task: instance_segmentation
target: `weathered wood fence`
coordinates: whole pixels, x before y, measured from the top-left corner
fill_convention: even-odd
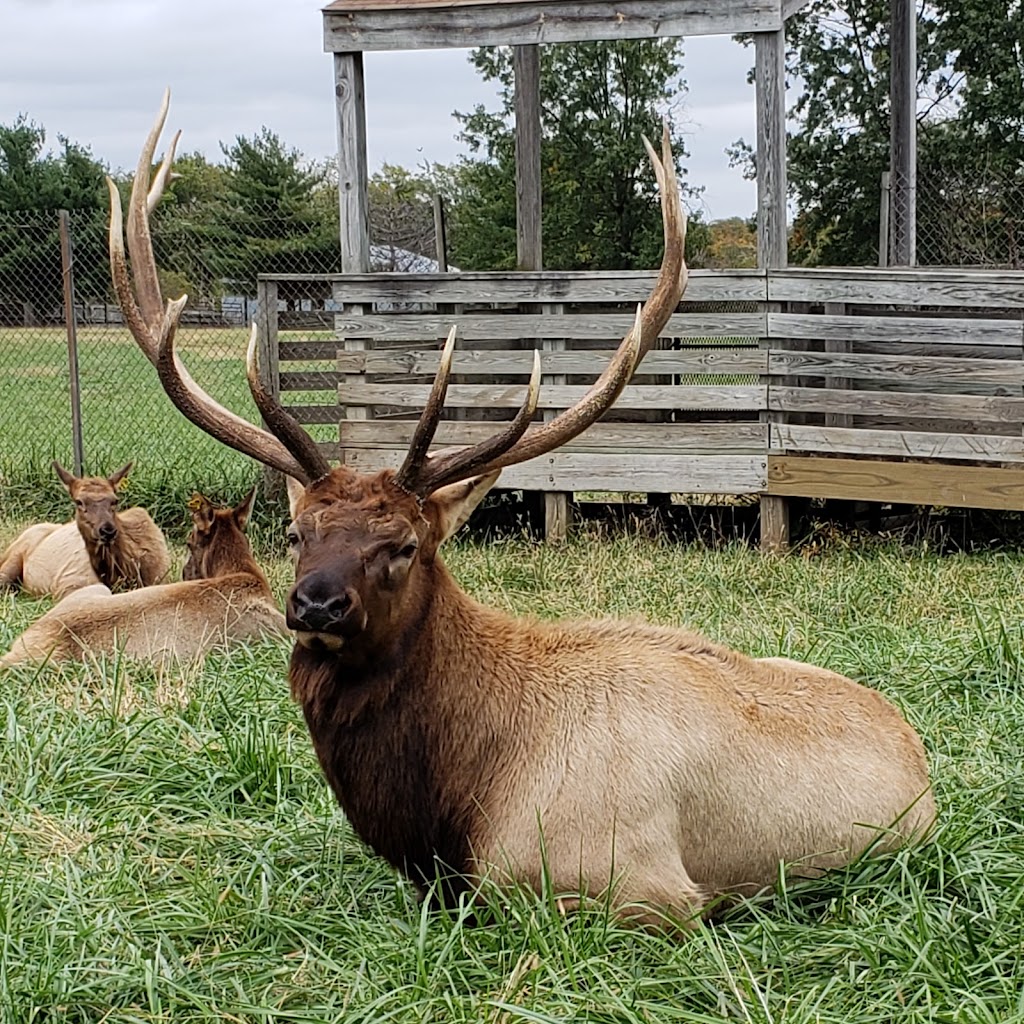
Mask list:
[[[679,309],[610,414],[567,447],[504,473],[505,486],[564,494],[585,491],[826,497],[1004,509],[1024,506],[1024,273],[938,270],[816,270],[695,271]],[[338,275],[329,280],[339,312],[323,314],[333,337],[290,331],[275,299],[280,278],[261,281],[263,342],[273,381],[301,422],[339,427],[324,443],[329,455],[364,471],[399,464],[437,366],[440,345],[453,323],[460,337],[438,446],[475,442],[521,403],[534,348],[541,348],[544,377],[538,420],[578,400],[602,369],[653,283],[653,273],[506,273]],[[771,547],[786,538],[763,537]]]

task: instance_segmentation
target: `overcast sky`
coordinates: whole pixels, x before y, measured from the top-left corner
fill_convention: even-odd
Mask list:
[[[310,159],[335,154],[332,60],[322,49],[321,0],[0,0],[0,124],[9,124],[21,112],[43,125],[54,143],[58,132],[90,147],[96,157],[119,169],[133,166],[166,84],[173,89],[169,127],[183,129],[181,148],[219,159],[219,141],[252,134],[265,124]],[[369,165],[372,172],[385,161],[412,168],[423,160],[448,162],[461,153],[453,110],[469,111],[477,102],[495,107],[495,91],[472,70],[465,49],[365,55]],[[724,149],[740,137],[754,141],[754,88],[745,81],[754,54],[725,37],[694,37],[685,43],[685,75],[690,88],[682,103],[682,121],[691,155],[687,163],[691,184],[703,185],[706,217],[751,216],[755,208],[755,186],[730,167]]]

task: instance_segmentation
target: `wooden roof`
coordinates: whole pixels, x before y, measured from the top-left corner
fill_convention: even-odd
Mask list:
[[[784,24],[783,6],[800,6],[793,0],[333,0],[323,8],[325,51],[339,52],[468,47],[588,41],[602,39],[629,39],[776,31]]]

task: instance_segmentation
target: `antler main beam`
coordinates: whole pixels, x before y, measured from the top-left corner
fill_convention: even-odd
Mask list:
[[[109,244],[112,280],[127,327],[145,355],[157,369],[162,384],[173,404],[194,424],[224,444],[301,481],[308,482],[327,474],[331,467],[313,440],[262,386],[255,368],[254,353],[248,357],[250,390],[257,405],[269,425],[275,427],[289,420],[292,428],[270,434],[222,406],[199,387],[180,360],[174,348],[175,335],[187,296],[163,304],[148,218],[159,201],[170,176],[175,149],[180,133],[176,133],[150,185],[149,181],[154,153],[168,113],[170,94],[169,88],[164,94],[159,113],[141,151],[128,204],[127,238],[132,270],[130,274],[126,256],[120,194],[112,178],[107,178],[111,206]]]
[[[651,349],[685,291],[688,274],[685,259],[686,217],[681,204],[667,124],[663,130],[661,158],[646,138],[642,139],[654,169],[660,195],[664,234],[664,254],[659,274],[648,301],[638,308],[634,325],[623,339],[612,360],[579,403],[527,435],[526,431],[537,404],[540,366],[539,353],[535,352],[534,372],[526,400],[513,422],[502,432],[471,447],[427,457],[426,452],[435,433],[444,402],[451,365],[454,329],[449,335],[430,397],[418,423],[407,457],[396,476],[397,484],[424,498],[444,484],[518,464],[558,448],[583,432],[614,404],[646,353]]]

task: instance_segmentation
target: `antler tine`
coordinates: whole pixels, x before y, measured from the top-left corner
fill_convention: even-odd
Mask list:
[[[632,376],[643,357],[651,348],[680,300],[687,282],[687,270],[684,257],[686,230],[686,217],[680,201],[667,123],[663,128],[662,155],[660,160],[648,140],[644,139],[659,186],[664,230],[664,254],[659,274],[648,300],[638,311],[634,325],[624,338],[610,363],[591,388],[577,404],[523,438],[507,451],[473,470],[481,474],[523,462],[559,447],[580,434],[610,408]]]
[[[180,361],[174,349],[175,333],[187,296],[163,304],[149,230],[148,213],[157,204],[171,175],[174,152],[180,133],[176,134],[150,186],[148,186],[155,149],[168,112],[170,92],[166,90],[155,122],[143,146],[130,196],[127,235],[132,267],[130,275],[125,252],[125,236],[120,197],[116,184],[107,177],[111,205],[109,243],[112,279],[125,322],[142,351],[156,367],[165,391],[179,410],[196,425],[226,445],[304,482],[329,470],[322,462],[297,460],[278,438],[223,407],[200,388]]]
[[[172,402],[186,418],[219,441],[263,463],[305,483],[309,482],[310,474],[287,450],[278,439],[226,409],[201,390],[179,360],[174,347],[178,318],[188,297],[184,296],[168,302],[163,324],[156,365],[161,384]]]
[[[478,474],[477,467],[491,462],[518,442],[530,425],[538,404],[541,381],[541,362],[539,350],[535,349],[532,372],[526,397],[516,415],[505,430],[471,447],[439,453],[428,459],[415,489],[423,498],[446,484]]]
[[[305,469],[311,481],[330,474],[331,465],[312,438],[298,422],[273,396],[265,387],[260,377],[257,356],[257,346],[258,332],[255,320],[252,324],[246,355],[246,372],[249,389],[254,401],[264,420],[272,432],[284,445],[300,465]]]
[[[395,483],[412,494],[419,491],[419,480],[424,468],[428,450],[435,435],[447,393],[456,336],[456,326],[452,326],[445,342],[431,391],[416,427],[405,459],[396,474]]]
[[[127,224],[127,239],[137,300],[144,319],[151,329],[162,321],[163,305],[152,246],[148,214],[148,193],[154,153],[168,113],[171,91],[167,88],[164,92],[159,112],[141,150],[129,200]],[[158,173],[158,184],[153,185],[158,199],[163,186]]]

